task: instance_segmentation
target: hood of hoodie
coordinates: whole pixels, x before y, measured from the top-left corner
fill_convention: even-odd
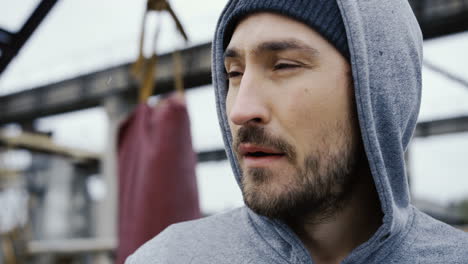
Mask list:
[[[404,236],[412,216],[409,189],[406,171],[404,154],[415,128],[420,106],[421,94],[422,36],[420,28],[407,0],[375,0],[369,1],[337,0],[347,35],[354,86],[356,104],[362,139],[369,165],[379,197],[382,210],[384,214],[383,224],[372,238],[353,252],[350,258],[361,258],[379,248],[390,246]],[[245,6],[250,4],[256,0],[230,0],[220,17],[213,42],[213,82],[215,89],[218,117],[222,131],[227,154],[237,181],[240,185],[241,171],[232,146],[232,136],[230,131],[226,109],[227,82],[225,77],[224,60],[223,55],[237,22],[248,14],[265,11],[281,13],[279,8],[285,4],[291,5],[300,4],[301,0],[286,0],[278,1],[278,10],[250,7],[248,12],[243,11]],[[270,220],[250,212],[258,228],[275,229],[285,237],[290,236],[286,226],[279,221]]]

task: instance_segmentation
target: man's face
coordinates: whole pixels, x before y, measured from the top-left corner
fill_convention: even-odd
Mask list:
[[[283,218],[310,215],[323,215],[335,211],[350,193],[355,180],[353,176],[358,158],[360,141],[355,113],[349,63],[341,54],[319,34],[307,26],[289,18],[269,13],[259,13],[248,17],[237,26],[225,54],[225,66],[229,82],[229,89],[226,104],[229,121],[234,140],[233,144],[242,172],[242,190],[246,204],[257,213],[271,217]]]

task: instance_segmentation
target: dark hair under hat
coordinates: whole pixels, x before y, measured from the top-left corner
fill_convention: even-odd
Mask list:
[[[287,16],[306,24],[318,32],[334,46],[349,61],[350,58],[346,33],[340,10],[335,0],[241,0],[235,5],[234,10],[230,10],[227,18],[223,20],[219,26],[225,27],[223,44],[225,49],[231,38],[235,28],[241,19],[251,14],[261,12],[271,12]]]

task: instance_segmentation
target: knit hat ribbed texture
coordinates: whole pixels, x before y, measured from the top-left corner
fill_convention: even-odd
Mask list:
[[[348,46],[346,33],[340,10],[335,0],[239,0],[232,11],[221,23],[225,25],[224,38],[224,49],[229,43],[235,28],[241,19],[251,14],[261,12],[271,12],[287,16],[306,24],[315,30],[336,47],[339,52],[349,61],[350,56]]]

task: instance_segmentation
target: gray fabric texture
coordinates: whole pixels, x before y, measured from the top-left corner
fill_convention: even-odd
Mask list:
[[[428,216],[411,205],[404,158],[404,154],[415,128],[421,100],[422,38],[420,29],[407,0],[337,0],[346,31],[354,82],[356,103],[363,142],[384,215],[383,224],[369,240],[354,250],[342,263],[468,263],[468,235]],[[127,264],[144,263],[282,263],[314,263],[302,243],[289,227],[280,221],[270,219],[256,214],[244,206],[232,211],[198,220],[172,225],[155,238],[148,242],[127,260]],[[252,1],[230,0],[225,8],[219,20],[213,46],[213,79],[217,101],[218,114],[228,156],[238,183],[241,177],[239,167],[231,146],[232,139],[225,111],[226,85],[224,74],[223,54],[226,38],[231,37],[226,32],[226,27],[233,11]],[[300,8],[308,2],[303,0],[271,0],[279,5]]]

